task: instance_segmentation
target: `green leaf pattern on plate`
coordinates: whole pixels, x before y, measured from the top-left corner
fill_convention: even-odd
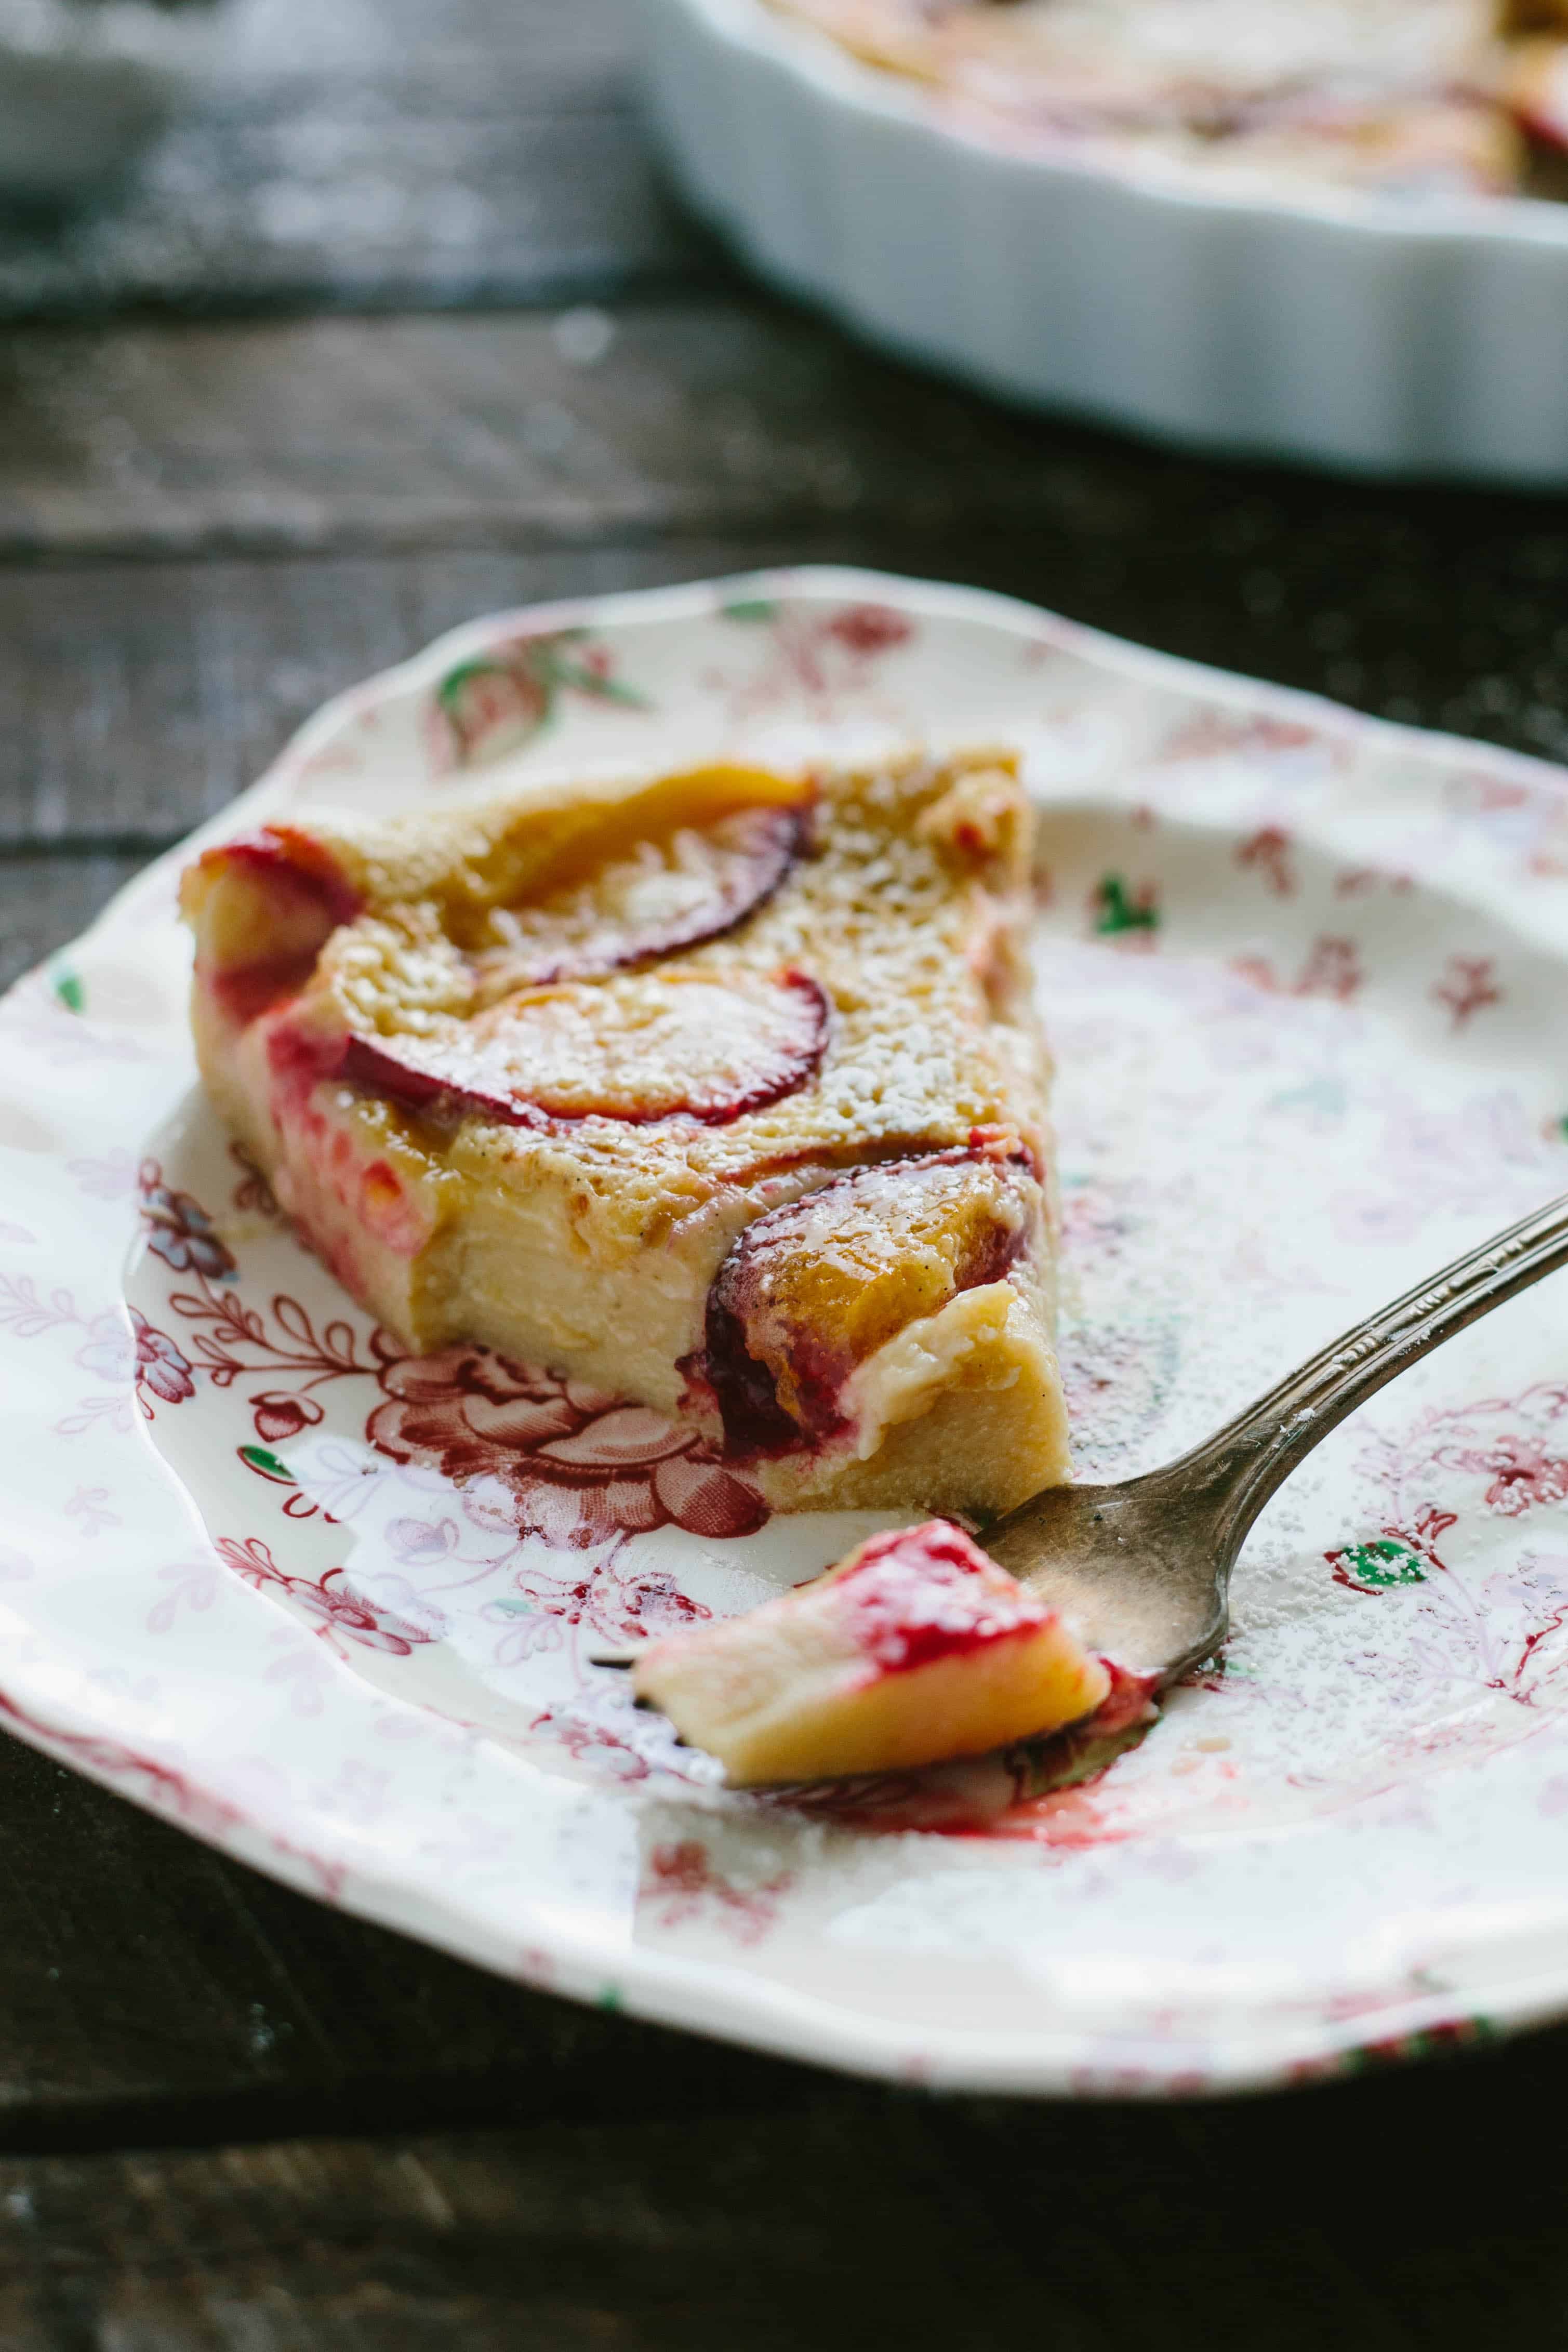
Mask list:
[[[1412,1546],[1394,1538],[1378,1538],[1366,1543],[1344,1548],[1335,1558],[1336,1567],[1344,1570],[1344,1579],[1364,1589],[1379,1591],[1426,1582],[1426,1573]]]
[[[479,764],[526,745],[550,722],[563,692],[630,709],[648,708],[647,698],[615,675],[611,654],[584,628],[575,627],[519,638],[453,667],[437,683],[434,697],[447,764],[463,767]]]
[[[239,1456],[250,1468],[267,1478],[288,1485],[298,1484],[294,1474],[277,1454],[260,1445],[246,1444],[237,1449]]]
[[[1098,936],[1111,936],[1136,931],[1154,932],[1158,928],[1160,918],[1157,904],[1147,887],[1133,891],[1121,875],[1107,874],[1096,889],[1094,929]]]

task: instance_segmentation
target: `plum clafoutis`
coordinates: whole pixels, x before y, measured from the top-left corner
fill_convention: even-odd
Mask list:
[[[1054,1345],[1056,1230],[1047,1057],[1026,958],[1032,819],[1013,756],[990,748],[788,772],[726,761],[665,775],[547,782],[381,820],[315,809],[207,850],[184,875],[182,900],[196,940],[193,1020],[202,1075],[214,1103],[328,1269],[413,1354],[468,1341],[668,1414],[709,1457],[732,1463],[772,1510],[841,1506],[976,1514],[1005,1509],[1068,1473],[1066,1418]]]

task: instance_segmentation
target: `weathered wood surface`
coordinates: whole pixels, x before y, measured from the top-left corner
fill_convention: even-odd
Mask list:
[[[714,2109],[668,2092],[663,2107],[534,2122],[523,2129],[284,2141],[216,2149],[0,2158],[0,2338],[8,2352],[302,2352],[315,2347],[477,2352],[984,2352],[1040,2343],[1054,2352],[1472,2352],[1477,2344],[1561,2341],[1563,2154],[1526,2119],[1546,2116],[1556,2075],[1504,2059],[1277,2102],[1203,2111],[1023,2109],[826,2084],[789,2108]]]
[[[41,232],[37,222],[0,222],[0,317],[88,314],[136,305],[197,312],[299,305],[411,306],[558,299],[713,275],[713,249],[668,200],[637,125],[628,73],[634,0],[448,0],[437,7],[403,0],[230,0],[231,35],[211,89],[149,158],[118,201]]]
[[[82,854],[0,856],[0,990],[85,928],[102,906],[145,863],[145,852],[125,855],[89,849]]]
[[[161,847],[242,787],[321,698],[477,612],[545,596],[660,582],[780,560],[843,559],[951,577],[1017,593],[1137,640],[1331,694],[1371,709],[1554,754],[1568,749],[1568,501],[1349,485],[1197,461],[1007,412],[858,352],[817,322],[750,295],[613,310],[609,345],[588,365],[552,317],[356,320],[16,331],[0,356],[0,847],[32,850],[65,841]]]
[[[0,1748],[0,2150],[38,2151],[479,2121],[531,2122],[559,2115],[608,2119],[746,2105],[779,2109],[809,2095],[809,2073],[621,2018],[605,2016],[500,1980],[279,1887],[5,1738]]]
[[[295,553],[474,545],[527,550],[812,524],[890,526],[934,534],[1097,527],[1121,541],[1144,504],[1137,470],[1100,479],[1034,423],[866,355],[805,316],[748,295],[519,314],[27,331],[9,336],[0,357],[0,394],[8,425],[0,457],[0,559]]]
[[[710,568],[780,556],[791,543],[782,540],[743,545],[695,543],[542,560],[439,553],[408,559],[163,565],[0,573],[0,856],[84,843],[152,856],[254,780],[289,732],[328,695],[412,652],[439,631],[483,611],[543,596],[667,582]]]

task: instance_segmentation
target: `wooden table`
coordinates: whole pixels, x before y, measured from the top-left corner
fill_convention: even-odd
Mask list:
[[[7,979],[73,933],[130,873],[240,788],[320,698],[486,607],[798,560],[845,559],[1006,588],[1127,635],[1417,721],[1568,753],[1568,504],[1442,490],[1372,488],[1210,464],[1017,415],[873,358],[744,284],[661,193],[630,113],[615,0],[453,0],[445,11],[387,4],[395,40],[367,84],[291,48],[217,124],[194,125],[125,216],[42,250],[0,242],[0,946]],[[1284,2099],[1148,2111],[949,2101],[870,2088],[552,2002],[306,1903],[0,1740],[0,2346],[4,2352],[528,2346],[594,2352],[1169,2343],[1174,2352],[1560,2341],[1568,2326],[1563,2034]],[[470,187],[472,234],[433,242],[426,198],[371,216],[319,163],[332,126],[363,185]],[[239,177],[182,243],[178,193],[232,152]],[[506,55],[476,83],[486,26]]]

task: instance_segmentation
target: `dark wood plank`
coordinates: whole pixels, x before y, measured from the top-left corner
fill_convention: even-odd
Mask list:
[[[252,782],[295,727],[329,695],[414,651],[441,631],[482,612],[542,598],[650,584],[782,559],[801,548],[800,539],[685,541],[529,557],[462,551],[426,556],[0,571],[0,851],[49,847],[73,841],[153,851],[166,846]]]
[[[132,2352],[173,2346],[244,2345],[247,2352],[300,2352],[316,2345],[554,2352],[842,2352],[893,2343],[970,2352],[1035,2335],[1040,2320],[1029,2263],[985,2228],[912,2106],[879,2099],[711,2130],[679,2121],[468,2138],[226,2150],[215,2158],[143,2156],[0,2168],[0,2335],[10,2352],[52,2352],[108,2342]],[[1082,2339],[1073,2313],[1054,2315],[1049,2341],[1074,2346]]]
[[[0,852],[0,991],[82,930],[113,893],[146,861],[143,855],[89,850],[79,854],[8,856]]]
[[[529,550],[659,535],[889,525],[936,539],[999,527],[1020,535],[1069,528],[1123,542],[1170,463],[1047,427],[870,356],[805,315],[747,296],[562,313],[30,330],[8,337],[0,356],[0,560],[316,553],[472,545]]]
[[[461,0],[437,9],[402,0],[320,7],[310,0],[261,0],[230,15],[235,43],[215,86],[110,203],[53,226],[0,221],[0,316],[75,315],[142,304],[193,312],[288,305],[431,305],[544,299],[713,275],[714,251],[667,198],[646,145],[628,84],[629,20],[625,0]]]
[[[746,2105],[781,2109],[811,2095],[810,2073],[531,1992],[323,1907],[222,1857],[14,1742],[0,1738],[0,1880],[7,1894],[0,1951],[0,2148],[35,2150],[415,2126],[424,2122],[695,2114]]]
[[[1173,2352],[1317,2352],[1328,2343],[1371,2352],[1467,2352],[1479,2340],[1556,2344],[1564,2326],[1560,2223],[1564,2160],[1549,2144],[1479,2166],[1465,2152],[1506,2144],[1513,2116],[1499,2073],[1452,2071],[1406,2095],[1401,2084],[1220,2111],[985,2109],[849,2088],[786,2114],[642,2116],[494,2133],[37,2160],[0,2164],[0,2338],[11,2352],[241,2346],[247,2352],[540,2346],[546,2352],[862,2352],[869,2346],[978,2352],[1015,2344],[1125,2352],[1157,2342]]]
[[[1083,2321],[1083,2338],[1117,2346],[1155,2342],[1226,2352],[1334,2344],[1458,2352],[1491,2330],[1549,2342],[1561,2334],[1568,2291],[1562,2269],[1560,2216],[1565,2166],[1560,2149],[1545,2149],[1525,2119],[1564,2064],[1564,2037],[1556,2033],[1506,2052],[1262,2100],[1157,2109],[1083,2107],[1073,2116],[996,2102],[963,2104],[941,2126],[952,2169],[988,2185],[992,2222],[1039,2255],[1053,2294]],[[1490,2165],[1465,2163],[1459,2150],[1485,2147],[1495,2152]]]
[[[1404,526],[1371,505],[1303,514],[1300,486],[1250,483],[1208,475],[1206,512],[1177,480],[1144,479],[1133,519],[1115,527],[1064,514],[1051,529],[913,531],[895,522],[855,522],[532,554],[464,548],[380,556],[0,570],[0,847],[37,849],[68,841],[163,847],[253,780],[294,727],[325,698],[476,614],[535,600],[740,571],[780,561],[852,561],[1002,589],[1166,650],[1333,695],[1369,710],[1562,758],[1568,751],[1568,632],[1563,630],[1560,557],[1568,560],[1568,520],[1432,502]],[[1238,563],[1231,531],[1247,524],[1251,559]],[[1134,471],[1121,456],[1104,470]]]
[[[166,842],[241,788],[318,700],[475,612],[539,597],[643,584],[779,560],[848,559],[1005,588],[1137,640],[1328,693],[1382,713],[1559,755],[1568,751],[1568,635],[1560,619],[1568,569],[1568,500],[1356,486],[1186,460],[1083,430],[1016,416],[858,352],[812,320],[753,300],[625,310],[596,365],[574,364],[545,319],[344,321],[236,330],[29,331],[0,356],[0,845]]]

